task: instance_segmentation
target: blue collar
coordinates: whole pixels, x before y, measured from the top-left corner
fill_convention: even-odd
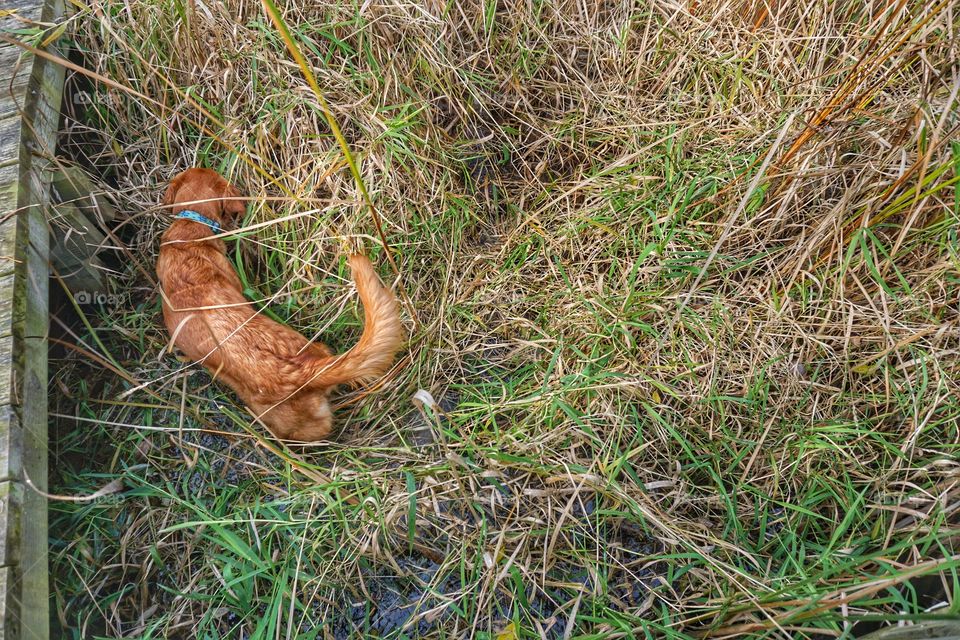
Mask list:
[[[175,215],[174,218],[191,220],[208,226],[215,234],[220,234],[222,230],[219,224],[215,221],[208,218],[193,210],[183,210]]]

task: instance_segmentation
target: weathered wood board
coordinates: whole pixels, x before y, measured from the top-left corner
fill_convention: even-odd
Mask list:
[[[48,533],[46,500],[28,482],[45,491],[47,485],[47,353],[49,252],[49,194],[64,75],[63,67],[27,54],[15,46],[0,41],[0,640],[46,640],[49,636],[47,539]],[[7,0],[0,15],[0,32],[18,31],[18,38],[47,32],[63,16],[63,0]],[[59,55],[54,42],[46,48]]]

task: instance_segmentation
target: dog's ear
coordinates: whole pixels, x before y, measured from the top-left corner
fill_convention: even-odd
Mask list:
[[[246,211],[247,200],[243,199],[238,189],[231,184],[227,183],[222,196],[223,197],[222,204],[224,214],[236,218],[242,217]]]
[[[174,204],[177,193],[182,185],[187,172],[181,172],[171,181],[162,199],[161,204],[167,206]]]

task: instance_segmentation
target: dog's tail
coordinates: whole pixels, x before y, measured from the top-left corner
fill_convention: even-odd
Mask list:
[[[327,358],[316,359],[311,362],[313,385],[326,387],[341,384],[359,384],[371,382],[386,373],[393,364],[394,357],[404,341],[404,330],[400,320],[397,300],[393,293],[382,283],[369,259],[361,254],[354,254],[347,259],[364,311],[364,326],[360,341],[345,353]]]

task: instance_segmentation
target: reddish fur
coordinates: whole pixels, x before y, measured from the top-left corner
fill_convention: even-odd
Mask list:
[[[404,337],[395,296],[381,282],[368,258],[352,254],[348,260],[365,312],[364,332],[357,345],[344,354],[334,356],[324,344],[312,343],[292,329],[257,313],[243,295],[241,283],[225,254],[225,244],[205,224],[176,218],[162,237],[157,269],[162,288],[164,321],[176,345],[190,359],[201,362],[218,379],[229,385],[278,438],[310,442],[328,437],[333,423],[328,396],[337,385],[372,381],[389,370]],[[223,225],[243,213],[245,208],[237,190],[213,170],[193,168],[174,177],[162,202],[171,207],[173,215],[188,208]]]

